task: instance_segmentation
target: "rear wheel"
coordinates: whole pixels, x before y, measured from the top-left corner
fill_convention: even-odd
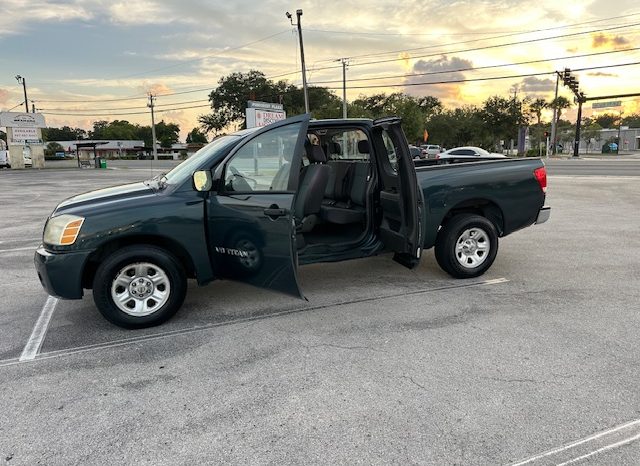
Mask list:
[[[498,248],[498,235],[495,227],[492,222],[482,216],[470,214],[461,214],[452,218],[440,231],[437,238],[435,248],[435,256],[438,263],[444,271],[457,278],[471,278],[481,275],[490,268],[496,257]]]
[[[182,266],[173,256],[164,250],[153,246],[129,246],[107,257],[97,269],[93,284],[93,293],[94,301],[98,309],[105,318],[116,325],[126,328],[143,328],[161,324],[174,315],[181,306],[186,294],[186,275]]]

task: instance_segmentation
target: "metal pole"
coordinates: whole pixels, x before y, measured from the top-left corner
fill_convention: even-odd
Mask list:
[[[346,119],[347,117],[347,109],[346,88],[346,61],[343,57],[342,61],[343,75],[343,118]]]
[[[556,136],[557,124],[556,119],[557,121],[557,103],[560,74],[559,72],[556,72],[556,78],[555,93],[553,110],[553,114],[551,132],[551,155],[554,155],[556,150]],[[547,147],[547,152],[549,155],[549,151]]]
[[[621,130],[622,116],[623,112],[624,111],[620,110],[618,128],[618,134],[617,138],[618,146],[617,144],[618,149],[617,150],[617,154],[620,154],[621,142]]]
[[[304,54],[303,38],[302,34],[301,23],[301,17],[303,13],[302,9],[298,9],[296,12],[297,20],[297,26],[299,38],[301,58],[302,75],[305,106],[305,112],[308,113],[310,112],[308,93],[306,75],[306,70]]]
[[[151,110],[151,118],[152,124],[151,128],[152,132],[152,146],[153,160],[157,160],[156,134],[155,126],[154,111],[154,103],[155,97],[153,94],[149,94],[149,102],[148,106]]]
[[[575,137],[574,144],[573,157],[579,157],[579,151],[580,135],[581,125],[582,105],[583,103],[582,98],[578,97],[578,109],[576,127]]]

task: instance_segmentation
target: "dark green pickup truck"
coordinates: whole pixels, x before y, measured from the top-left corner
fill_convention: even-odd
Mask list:
[[[186,293],[188,277],[203,285],[216,279],[231,279],[302,297],[297,277],[297,265],[362,258],[389,251],[397,262],[411,268],[419,262],[424,250],[434,247],[437,263],[453,277],[466,278],[483,274],[496,258],[498,238],[549,218],[550,209],[545,207],[546,171],[540,159],[508,159],[416,168],[398,118],[372,120],[312,120],[305,114],[267,126],[220,137],[168,173],[143,182],[94,191],[67,199],[58,205],[45,224],[42,246],[34,254],[38,276],[49,294],[68,299],[81,299],[84,289],[92,289],[96,305],[105,318],[122,327],[137,328],[160,324],[179,310]]]

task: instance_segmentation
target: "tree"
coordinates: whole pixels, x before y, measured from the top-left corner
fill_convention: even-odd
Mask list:
[[[620,120],[620,116],[614,114],[606,113],[601,115],[594,117],[594,121],[603,128],[609,129],[613,128],[617,128],[618,124]]]
[[[220,79],[217,86],[209,95],[212,110],[211,114],[201,115],[198,120],[204,132],[213,132],[215,136],[232,125],[237,125],[243,128],[246,127],[245,114],[247,100],[258,100],[281,103],[289,116],[300,114],[305,112],[303,89],[283,81],[275,82],[267,79],[261,71],[252,70],[247,73],[233,73]],[[309,104],[315,118],[339,118],[342,113],[342,101],[329,89],[322,87],[310,86],[308,90]]]
[[[513,98],[506,98],[498,96],[494,96],[487,99],[484,103],[482,109],[482,118],[487,128],[493,136],[493,143],[498,146],[500,140],[506,141],[512,139],[517,139],[518,127],[527,124],[527,118],[522,110],[523,101]]]
[[[557,113],[556,114],[556,121],[559,121],[563,110],[567,109],[571,107],[571,103],[565,96],[559,96],[551,102],[549,106],[551,108],[555,108]]]
[[[242,122],[243,127],[247,125],[244,121],[247,100],[270,100],[276,98],[274,84],[265,77],[264,73],[256,70],[252,70],[247,73],[236,72],[219,79],[218,85],[209,95],[209,101],[211,102],[212,114],[200,116],[199,121],[205,131],[217,133],[234,123]]]
[[[630,127],[631,128],[640,128],[640,114],[631,114],[628,116],[623,118],[622,120],[622,124]]]
[[[588,153],[591,147],[592,139],[597,144],[600,139],[602,127],[598,123],[594,122],[590,119],[587,118],[583,120],[583,126],[581,130],[581,139],[585,141],[586,147]]]
[[[532,114],[536,117],[537,125],[540,126],[541,122],[542,111],[548,107],[549,105],[546,100],[541,98],[537,98],[529,105],[529,109]]]
[[[84,129],[78,128],[73,128],[68,126],[64,126],[60,128],[55,128],[51,127],[42,129],[42,135],[43,141],[72,141],[86,139],[87,137],[87,133]]]
[[[208,141],[206,135],[197,128],[193,128],[191,132],[187,134],[186,143],[204,144],[208,143]]]
[[[160,143],[161,147],[166,148],[170,148],[171,146],[179,141],[179,137],[180,129],[179,125],[172,123],[165,123],[164,121],[160,121],[160,122],[156,124],[156,138]]]
[[[44,152],[46,156],[55,156],[56,152],[64,152],[64,147],[57,142],[49,142],[46,147]]]

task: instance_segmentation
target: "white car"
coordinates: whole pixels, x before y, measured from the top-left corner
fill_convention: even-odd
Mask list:
[[[434,158],[445,150],[438,145],[434,145],[428,144],[430,145],[422,145],[421,147],[423,151],[423,154],[428,158]]]
[[[505,155],[497,153],[491,153],[479,147],[466,146],[464,147],[459,147],[450,149],[442,153],[436,155],[436,159],[440,160],[447,159],[476,159],[487,158],[491,159],[502,158],[507,158]]]
[[[9,150],[0,150],[0,168],[11,168],[9,156]],[[25,167],[32,167],[32,159],[30,154],[23,153],[23,158]]]

